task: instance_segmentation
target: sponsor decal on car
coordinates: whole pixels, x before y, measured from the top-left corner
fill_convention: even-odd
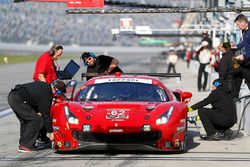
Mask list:
[[[119,133],[123,132],[123,129],[109,129],[109,133]]]
[[[134,82],[141,83],[152,84],[152,80],[148,79],[131,78],[130,78],[108,78],[104,79],[97,79],[95,80],[95,84],[103,83],[116,82]]]
[[[116,118],[117,119],[127,119],[130,117],[127,115],[106,115],[107,120],[108,119],[112,119]]]
[[[126,111],[131,111],[128,109],[108,109],[107,112],[108,110],[106,117],[106,119],[128,119],[129,117],[130,116],[126,114]]]

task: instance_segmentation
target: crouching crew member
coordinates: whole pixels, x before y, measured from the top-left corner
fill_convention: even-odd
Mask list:
[[[20,135],[18,152],[28,152],[37,151],[35,146],[39,131],[44,125],[49,135],[51,141],[54,137],[53,135],[52,122],[50,116],[50,110],[52,102],[53,96],[56,92],[60,91],[65,92],[66,88],[65,84],[61,81],[56,81],[51,84],[44,82],[39,81],[32,82],[20,85],[16,85],[14,89],[12,89],[8,96],[8,102],[10,106],[16,115],[16,116],[20,122]]]
[[[207,97],[201,101],[189,107],[189,111],[197,110],[198,108],[198,116],[195,116],[196,120],[201,120],[205,130],[208,136],[204,139],[211,140],[219,140],[224,139],[229,137],[230,128],[234,125],[237,119],[236,114],[236,109],[235,105],[231,96],[227,91],[229,89],[225,89],[218,79],[214,81],[213,80],[212,90],[208,97]],[[205,108],[204,106],[208,105],[211,104],[213,108]]]

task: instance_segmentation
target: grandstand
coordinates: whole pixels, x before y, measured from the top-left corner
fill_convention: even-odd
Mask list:
[[[181,20],[184,16],[181,14],[142,14],[132,15],[134,14],[127,15],[123,14],[117,15],[66,15],[65,10],[65,4],[61,3],[34,3],[30,2],[20,3],[13,3],[9,0],[1,0],[2,4],[0,6],[0,42],[15,43],[43,44],[58,43],[65,45],[96,45],[107,46],[116,45],[123,46],[138,45],[139,41],[137,37],[119,37],[119,40],[115,41],[112,40],[112,35],[110,31],[113,28],[119,28],[119,21],[121,17],[129,17],[133,19],[134,25],[143,26],[149,26],[153,29],[160,28],[171,28],[175,24],[176,20]],[[178,5],[182,7],[190,7],[191,4],[196,5],[200,5],[202,0],[193,0],[188,2],[185,0],[136,0],[120,0],[120,2],[127,2],[145,4],[170,5],[174,7]],[[114,2],[119,0],[111,0]],[[189,3],[194,2],[196,3]]]
[[[1,0],[0,3],[1,4],[9,4],[10,2],[10,0]]]

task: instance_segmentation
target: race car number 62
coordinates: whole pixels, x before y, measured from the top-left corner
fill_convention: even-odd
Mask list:
[[[123,110],[113,110],[111,113],[111,115],[124,115],[125,111]]]

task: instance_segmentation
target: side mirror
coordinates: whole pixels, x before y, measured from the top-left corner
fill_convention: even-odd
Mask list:
[[[67,86],[72,86],[70,87],[75,86],[77,85],[77,81],[73,80],[72,80],[68,82],[66,86],[69,87]]]
[[[192,94],[191,92],[182,92],[181,95],[182,102],[187,103],[191,100]]]

